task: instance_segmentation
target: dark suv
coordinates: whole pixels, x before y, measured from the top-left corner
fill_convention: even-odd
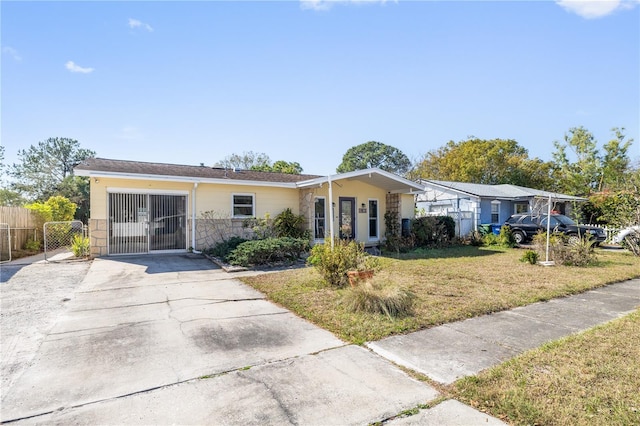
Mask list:
[[[575,243],[582,237],[590,235],[597,245],[606,240],[606,234],[603,228],[575,224],[575,222],[566,216],[559,214],[552,214],[550,225],[551,232],[559,232],[565,234],[569,243]],[[515,241],[519,244],[531,239],[537,232],[546,232],[547,228],[547,215],[516,214],[509,217],[505,223],[512,231]]]

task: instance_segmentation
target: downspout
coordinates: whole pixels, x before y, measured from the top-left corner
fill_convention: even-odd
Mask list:
[[[330,219],[329,223],[330,225],[331,250],[333,250],[334,246],[334,208],[332,188],[332,182],[330,174],[328,177],[328,191],[329,195]]]
[[[198,186],[198,182],[194,182],[194,185],[192,191],[192,231],[191,229],[192,242],[191,246],[194,253],[198,254],[202,253],[196,250],[196,190]]]

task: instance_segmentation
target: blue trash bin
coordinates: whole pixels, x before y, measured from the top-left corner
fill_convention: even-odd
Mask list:
[[[493,234],[498,235],[500,234],[500,230],[502,226],[502,224],[491,224],[491,230]]]

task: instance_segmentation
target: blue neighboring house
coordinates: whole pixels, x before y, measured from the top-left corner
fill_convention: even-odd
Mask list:
[[[508,184],[491,185],[433,180],[421,180],[418,182],[425,187],[425,191],[416,196],[417,216],[434,215],[451,215],[456,221],[457,235],[464,236],[477,229],[482,224],[502,224],[511,214],[526,213],[536,213],[547,214],[549,196],[551,196],[553,211],[570,216],[574,203],[587,201],[585,198],[578,197]]]

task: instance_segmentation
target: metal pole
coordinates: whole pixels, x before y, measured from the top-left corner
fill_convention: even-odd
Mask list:
[[[548,208],[547,225],[547,229],[546,250],[546,257],[545,262],[548,263],[549,261],[549,255],[550,235],[550,229],[551,209],[551,193],[549,196],[548,203]]]
[[[330,216],[329,220],[330,228],[331,248],[333,251],[334,245],[334,214],[333,199],[332,184],[331,176],[329,174],[328,179],[329,204],[330,210]]]

